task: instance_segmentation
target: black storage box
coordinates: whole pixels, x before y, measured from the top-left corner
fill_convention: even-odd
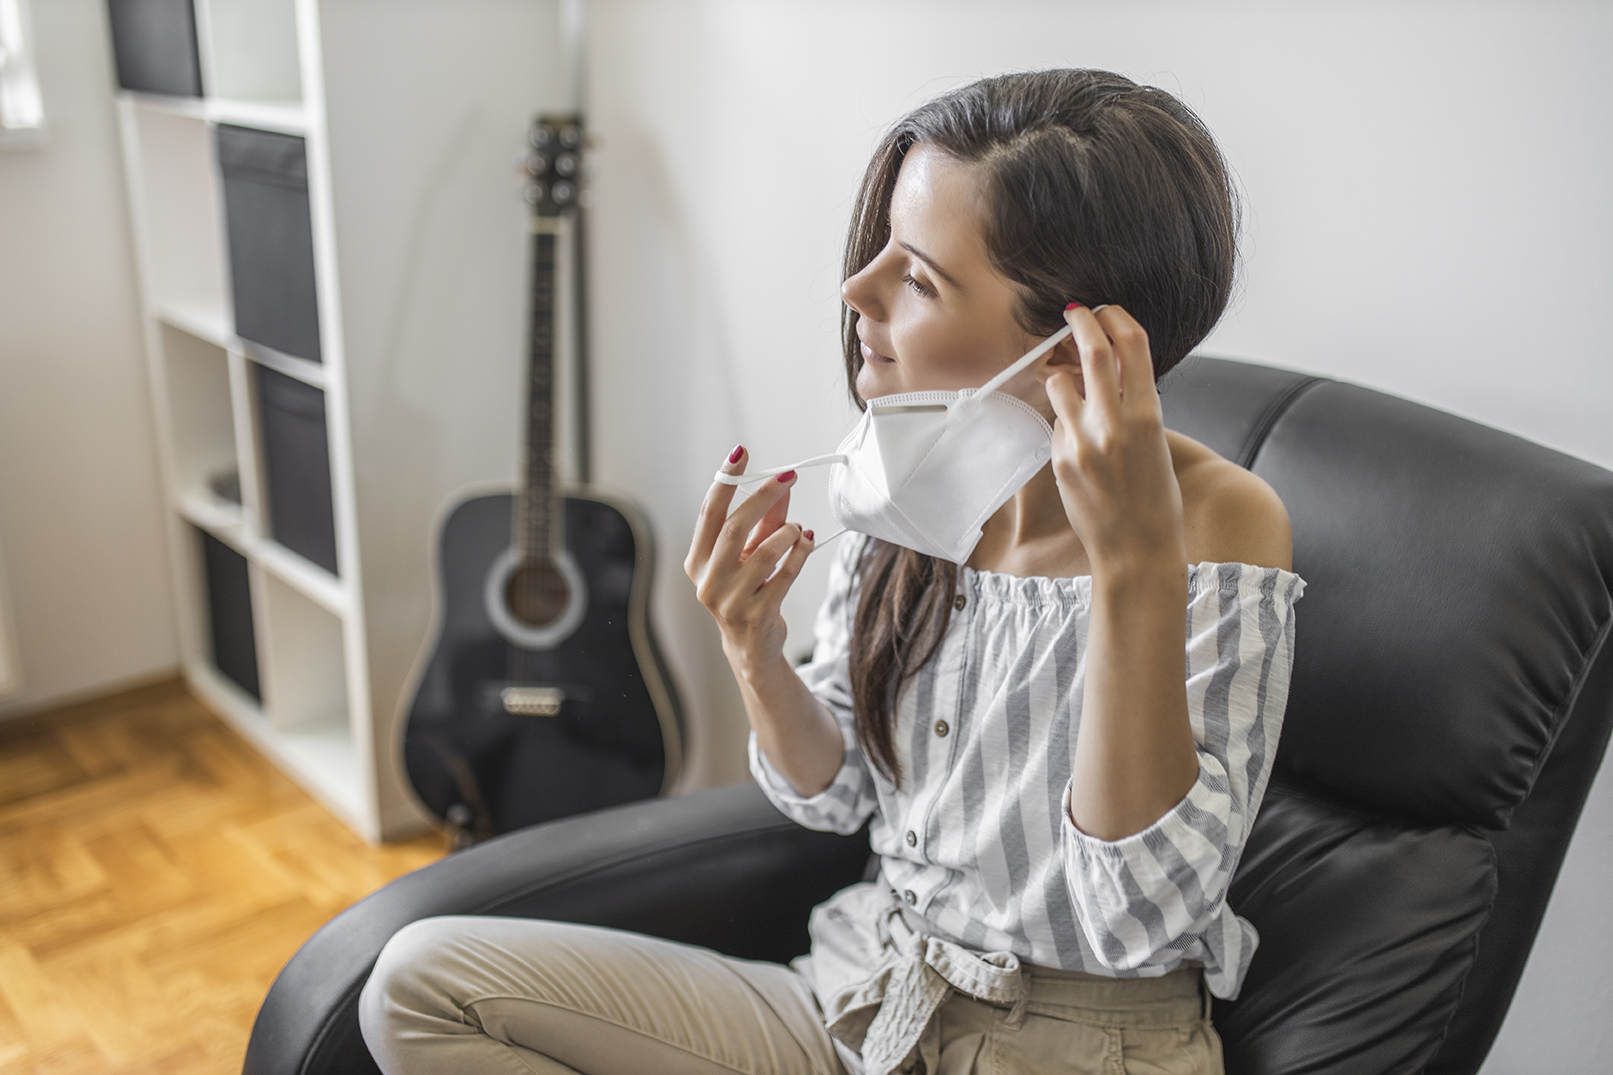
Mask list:
[[[195,531],[200,539],[204,571],[213,661],[218,670],[255,698],[261,699],[247,560],[233,549],[198,527]]]
[[[223,177],[226,223],[236,335],[282,353],[319,362],[321,357],[312,232],[308,190],[305,140],[299,136],[221,124],[216,127],[217,153]]]
[[[197,97],[202,95],[195,22],[192,0],[108,0],[108,11],[118,83],[123,89],[171,95]]]
[[[257,389],[269,525],[273,539],[334,574],[338,570],[324,393],[321,389],[261,365],[257,365]]]

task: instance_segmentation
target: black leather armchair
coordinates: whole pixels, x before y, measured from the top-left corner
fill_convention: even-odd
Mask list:
[[[1480,1067],[1510,1002],[1613,723],[1613,473],[1475,423],[1356,386],[1267,367],[1193,358],[1165,382],[1167,422],[1266,478],[1285,500],[1295,527],[1295,568],[1310,584],[1299,610],[1296,669],[1275,774],[1235,879],[1230,900],[1263,937],[1239,1000],[1214,1006],[1233,1075],[1472,1073]],[[420,917],[454,912],[530,916],[626,927],[750,957],[784,960],[805,950],[808,908],[865,874],[867,840],[805,831],[777,814],[753,786],[648,802],[515,832],[403,877],[333,919],[286,965],[262,1007],[247,1050],[247,1075],[318,1075],[375,1071],[359,1035],[355,1001],[381,947],[395,930]]]

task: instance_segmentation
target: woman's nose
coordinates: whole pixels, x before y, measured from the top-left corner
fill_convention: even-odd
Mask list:
[[[841,288],[842,300],[851,308],[864,317],[877,321],[884,321],[884,307],[878,296],[878,291],[873,278],[873,270],[878,258],[861,270],[845,280]]]

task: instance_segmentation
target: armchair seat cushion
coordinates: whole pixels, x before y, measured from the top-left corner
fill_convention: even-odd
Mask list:
[[[1437,1051],[1458,1004],[1497,891],[1496,854],[1489,841],[1476,831],[1445,826],[1420,826],[1369,816],[1276,784],[1267,792],[1229,894],[1230,903],[1255,925],[1262,939],[1237,1002],[1216,1001],[1213,1018],[1226,1044],[1226,1069],[1241,1075],[1421,1071]]]

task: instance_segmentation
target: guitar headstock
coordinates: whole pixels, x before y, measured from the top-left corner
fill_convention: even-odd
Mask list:
[[[529,132],[527,154],[523,166],[528,178],[524,195],[538,216],[557,217],[573,211],[578,204],[585,134],[580,113],[545,113],[535,118]]]

